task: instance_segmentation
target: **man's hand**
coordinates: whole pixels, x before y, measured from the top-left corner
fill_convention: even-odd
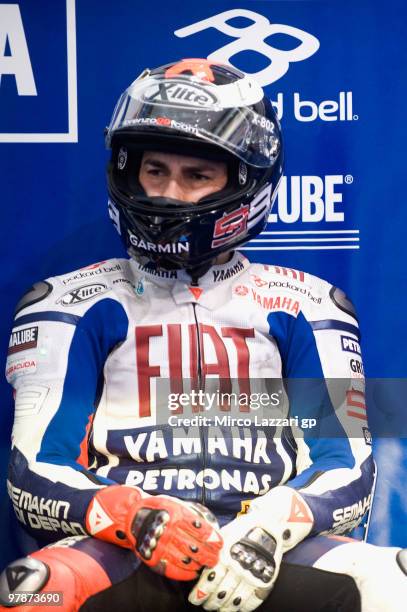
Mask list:
[[[311,512],[299,494],[287,487],[278,487],[262,498],[257,498],[252,504],[248,514],[237,518],[221,529],[224,543],[219,562],[214,568],[204,570],[200,579],[190,593],[189,601],[196,605],[202,605],[205,610],[218,610],[222,612],[250,612],[262,604],[269,594],[277,578],[283,553],[294,546],[310,532],[313,520]]]
[[[198,572],[204,567],[213,567],[218,561],[222,543],[216,519],[204,506],[179,500],[173,497],[163,495],[149,496],[137,489],[120,485],[113,485],[100,490],[93,499],[89,507],[86,520],[87,527],[91,535],[127,548],[131,548],[142,561],[156,572],[177,580],[192,580],[198,576]]]
[[[143,501],[135,516],[132,526],[132,532],[136,539],[136,553],[138,557],[155,571],[168,577],[179,580],[191,580],[197,577],[202,567],[213,567],[217,563],[222,545],[222,538],[217,530],[218,524],[215,518],[205,507],[198,504],[183,502],[177,499],[165,496],[153,496]]]
[[[277,577],[282,556],[282,535],[271,528],[266,530],[258,525],[259,521],[256,514],[252,513],[245,516],[239,517],[221,529],[224,544],[221,554],[219,563],[212,569],[205,569],[189,597],[189,601],[196,605],[203,605],[205,610],[221,610],[221,612],[254,610],[266,599]]]

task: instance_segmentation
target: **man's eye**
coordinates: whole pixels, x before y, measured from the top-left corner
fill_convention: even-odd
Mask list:
[[[155,168],[151,168],[147,170],[147,173],[152,176],[160,176],[162,174],[162,170]]]
[[[198,173],[193,173],[192,175],[192,179],[201,182],[209,181],[210,177],[204,174]]]

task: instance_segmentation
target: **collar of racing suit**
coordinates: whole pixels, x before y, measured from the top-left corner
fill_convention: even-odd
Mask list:
[[[231,284],[238,284],[238,279],[250,266],[249,260],[239,252],[235,251],[228,263],[213,265],[199,280],[199,286],[192,286],[190,275],[184,270],[167,270],[159,268],[152,263],[142,264],[130,258],[130,268],[134,278],[136,291],[144,292],[150,285],[164,289],[171,293],[176,304],[195,303],[210,310],[214,309],[223,301],[222,296],[223,292],[229,294]]]

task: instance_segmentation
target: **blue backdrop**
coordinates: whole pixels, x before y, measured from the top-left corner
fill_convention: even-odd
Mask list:
[[[74,0],[20,0],[12,4],[0,3],[0,153],[2,214],[0,252],[3,269],[0,330],[0,351],[3,364],[15,302],[34,281],[124,253],[107,215],[104,169],[107,158],[102,135],[118,95],[144,69],[184,57],[208,57],[229,62],[258,78],[274,102],[283,125],[286,147],[286,174],[266,232],[245,251],[250,258],[302,269],[323,277],[344,289],[354,302],[360,315],[365,368],[368,377],[399,378],[405,377],[407,332],[403,313],[407,294],[404,227],[407,219],[403,194],[405,170],[404,149],[407,134],[404,118],[407,85],[400,72],[406,64],[405,22],[407,7],[403,0],[251,0],[196,3],[183,0],[156,0],[154,5],[136,0],[89,0],[77,4]],[[375,450],[379,476],[369,540],[376,543],[407,546],[407,494],[401,484],[407,473],[407,445],[394,426],[387,438],[377,435]],[[13,521],[5,497],[5,476],[12,417],[12,391],[1,376],[0,483],[1,524],[12,525],[2,533],[0,567],[19,553],[13,538]],[[405,398],[396,390],[388,399],[390,413],[402,419]]]

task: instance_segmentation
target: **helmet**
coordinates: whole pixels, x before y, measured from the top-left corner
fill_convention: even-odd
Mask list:
[[[112,150],[108,171],[109,214],[130,255],[138,260],[154,262],[157,266],[169,269],[185,268],[192,276],[199,278],[212,264],[217,256],[251,240],[263,230],[282,175],[282,143],[279,123],[271,104],[256,81],[231,66],[214,63],[204,59],[186,59],[151,70],[146,69],[120,97],[106,132],[106,146]],[[193,204],[162,197],[148,197],[139,183],[138,177],[142,153],[146,150],[156,150],[225,161],[228,169],[228,181],[225,188]]]

